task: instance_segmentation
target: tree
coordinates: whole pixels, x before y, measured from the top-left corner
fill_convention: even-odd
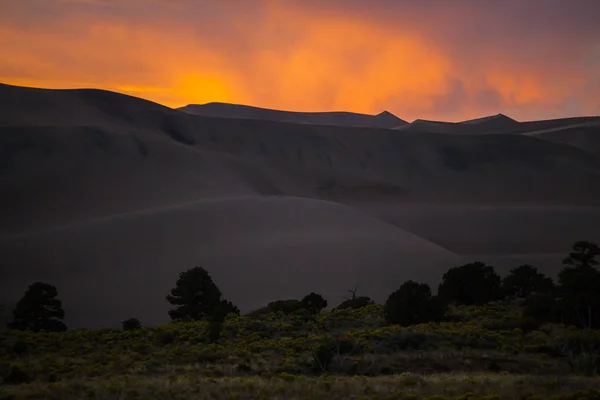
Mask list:
[[[442,282],[438,287],[438,295],[446,302],[454,302],[458,304],[471,305],[478,305],[501,299],[501,285],[502,279],[495,271],[493,267],[480,262],[474,262],[449,269],[443,276]]]
[[[211,318],[224,318],[223,312],[231,311],[235,310],[230,306],[236,307],[229,302],[223,303],[222,295],[220,290],[213,281],[208,271],[200,267],[195,267],[179,274],[179,278],[176,283],[176,287],[171,290],[170,294],[166,296],[166,300],[171,304],[177,306],[169,311],[169,315],[173,321],[193,321]]]
[[[571,254],[562,261],[565,266],[558,276],[558,286],[554,293],[539,293],[533,296],[525,302],[524,316],[532,317],[542,322],[558,322],[570,325],[575,325],[585,328],[595,328],[600,327],[600,272],[593,267],[598,263],[596,258],[599,254],[599,247],[593,243],[584,241],[574,243]]]
[[[366,296],[355,296],[358,289],[358,285],[356,285],[354,289],[348,289],[352,296],[350,298],[344,297],[344,301],[335,308],[339,310],[342,309],[359,309],[365,307],[374,303],[372,299]]]
[[[567,266],[559,273],[559,291],[564,308],[565,317],[569,323],[573,323],[582,327],[591,328],[600,326],[600,272],[593,267],[599,263],[596,259],[600,254],[600,248],[596,244],[586,241],[579,241],[574,244],[568,257],[563,260],[563,264]]]
[[[526,298],[535,293],[542,293],[546,294],[551,293],[554,289],[554,284],[552,279],[539,272],[536,268],[530,265],[523,265],[511,270],[509,274],[502,280],[502,290],[504,295],[517,298]]]
[[[565,267],[559,274],[559,292],[565,308],[567,322],[586,328],[591,328],[600,327],[600,272],[593,267],[588,263],[583,262],[573,267]]]
[[[65,332],[67,328],[63,321],[65,313],[62,307],[62,303],[57,297],[58,293],[56,287],[47,283],[35,282],[28,289],[20,301],[16,305],[13,311],[13,321],[7,325],[9,329],[20,330],[27,330],[37,332],[43,331],[50,332]]]
[[[312,314],[317,314],[327,307],[328,303],[326,299],[324,299],[322,295],[312,292],[301,299],[301,303],[303,308],[307,310]]]
[[[568,257],[564,259],[563,264],[567,265],[576,266],[584,266],[591,267],[598,264],[596,257],[600,256],[600,247],[592,242],[584,241],[578,241],[573,245],[572,250]]]
[[[436,298],[432,294],[429,285],[409,280],[400,286],[400,288],[389,296],[384,306],[384,313],[387,323],[408,326],[438,320],[442,317],[445,310],[440,305]]]
[[[128,319],[121,322],[123,331],[129,331],[142,329],[142,325],[140,320],[136,318],[128,318]]]
[[[366,296],[360,296],[345,300],[335,308],[339,310],[344,309],[358,309],[374,304],[374,301],[370,298]]]

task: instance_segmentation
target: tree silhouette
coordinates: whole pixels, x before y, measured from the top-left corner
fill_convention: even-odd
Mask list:
[[[565,267],[559,274],[559,289],[560,295],[566,309],[568,322],[582,327],[591,328],[600,326],[600,272],[586,263],[583,263],[573,267]]]
[[[13,321],[6,326],[10,329],[21,330],[55,332],[65,332],[67,328],[63,321],[65,314],[62,307],[62,303],[57,297],[58,292],[56,287],[46,283],[34,282],[27,290],[22,298],[16,305],[13,311]]]
[[[317,314],[321,311],[327,307],[328,302],[324,299],[322,295],[312,292],[304,297],[301,301],[302,307],[307,310],[312,314]]]
[[[388,298],[384,306],[384,314],[387,322],[391,324],[396,324],[408,326],[440,319],[445,311],[438,301],[432,295],[429,285],[410,280],[401,285],[399,289],[391,294]]]
[[[574,244],[568,257],[563,260],[565,267],[559,274],[559,293],[567,322],[587,328],[600,327],[600,272],[593,267],[598,264],[597,258],[600,254],[600,248],[594,243],[587,241],[579,241]]]
[[[128,318],[128,319],[121,322],[123,331],[129,331],[142,329],[142,325],[140,320],[136,318]]]
[[[552,293],[554,286],[552,279],[539,272],[536,268],[530,265],[523,265],[511,270],[509,274],[502,280],[502,290],[504,295],[517,298],[526,298],[535,293]]]
[[[451,268],[443,276],[442,282],[438,287],[438,295],[446,302],[453,302],[458,304],[471,305],[479,305],[498,300],[502,297],[501,292],[501,285],[502,279],[495,271],[493,267],[480,262],[473,262],[462,266]]]
[[[567,265],[576,266],[586,266],[590,267],[598,264],[596,257],[600,256],[600,247],[592,242],[584,241],[578,241],[573,245],[572,250],[568,257],[563,260],[563,264]]]
[[[180,273],[176,285],[166,297],[167,302],[177,307],[169,310],[169,315],[173,321],[193,321],[214,318],[218,319],[224,317],[223,312],[234,311],[233,305],[229,302],[223,300],[221,292],[205,269],[200,267],[195,267],[184,272]]]
[[[354,289],[347,290],[353,295],[349,298],[347,297],[343,297],[344,301],[334,309],[359,309],[369,305],[374,304],[373,300],[369,297],[365,296],[355,296],[358,289],[358,285],[356,285]]]

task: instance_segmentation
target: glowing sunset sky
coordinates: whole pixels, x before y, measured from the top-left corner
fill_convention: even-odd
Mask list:
[[[387,110],[406,120],[420,118],[456,121],[501,112],[520,120],[600,114],[600,0],[215,0],[0,0],[0,82],[29,86],[56,88],[93,87],[128,93],[173,107],[215,101],[238,103],[270,108],[304,111],[342,110],[371,113]]]

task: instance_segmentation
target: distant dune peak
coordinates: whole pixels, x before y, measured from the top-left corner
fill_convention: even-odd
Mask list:
[[[190,104],[184,107],[179,108],[178,110],[193,114],[210,117],[230,118],[253,119],[290,122],[317,125],[323,125],[357,127],[384,128],[389,129],[408,123],[387,111],[374,115],[341,111],[317,112],[305,112],[270,109],[246,105],[213,102],[204,104]]]
[[[487,116],[469,120],[463,121],[461,123],[469,124],[490,123],[494,122],[495,123],[507,123],[518,124],[518,121],[515,120],[501,113],[489,116]]]

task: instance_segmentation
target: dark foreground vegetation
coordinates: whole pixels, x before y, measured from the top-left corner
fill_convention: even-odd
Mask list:
[[[355,294],[330,311],[321,295],[312,292],[302,299],[276,301],[243,317],[235,305],[225,299],[205,269],[196,267],[182,273],[166,299],[171,305],[171,324],[149,328],[133,317],[122,322],[122,329],[67,329],[56,287],[43,283],[33,283],[14,309],[9,329],[0,333],[0,399],[376,399],[479,400],[510,399],[600,400],[600,273],[596,268],[600,249],[591,242],[578,242],[565,260],[565,267],[555,283],[531,266],[520,266],[503,279],[489,266],[477,262],[450,269],[444,276],[435,296],[427,285],[408,280],[392,293],[384,305],[374,304],[369,298]]]

